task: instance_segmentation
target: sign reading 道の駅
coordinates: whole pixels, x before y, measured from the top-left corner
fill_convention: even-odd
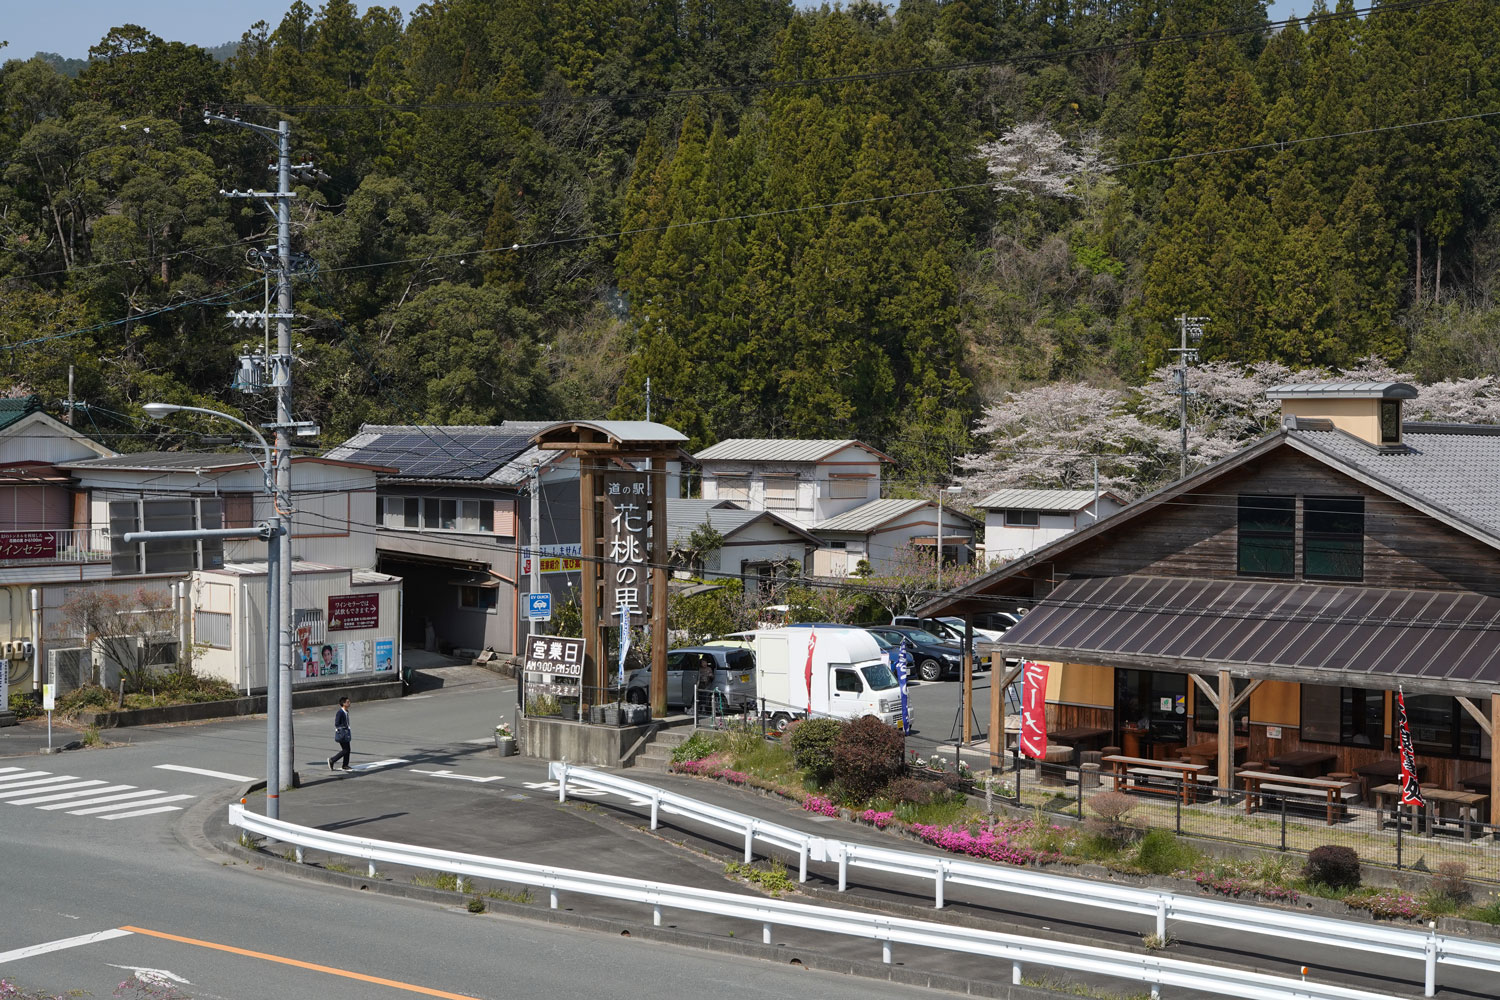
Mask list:
[[[639,619],[648,603],[650,497],[648,490],[648,476],[643,473],[609,473],[603,477],[605,506],[604,533],[604,560],[600,569],[604,584],[601,612],[618,623],[620,609],[625,607],[632,619]]]
[[[524,665],[524,671],[529,674],[546,674],[554,677],[581,678],[584,662],[585,640],[581,638],[550,636],[534,636],[526,641]]]
[[[0,559],[29,559],[56,558],[58,534],[53,531],[8,531],[0,533]]]
[[[328,599],[327,631],[373,629],[379,627],[379,593],[349,595],[330,595]]]

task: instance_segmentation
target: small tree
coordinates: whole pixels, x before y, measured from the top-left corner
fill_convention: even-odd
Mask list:
[[[127,685],[132,691],[140,689],[156,664],[148,664],[145,659],[143,640],[171,638],[176,633],[178,618],[174,604],[167,593],[142,587],[129,594],[102,587],[91,587],[72,591],[59,610],[70,633],[81,636],[88,647],[99,654],[94,660],[101,665],[91,673],[92,683],[101,683],[103,664],[112,662],[119,667]],[[190,671],[194,650],[182,649],[170,669]]]
[[[974,564],[944,566],[942,578],[943,591],[939,589],[934,555],[909,544],[897,549],[884,571],[879,575],[850,580],[850,589],[869,598],[892,617],[910,614],[946,590],[962,587],[977,578],[980,569]]]
[[[671,554],[671,562],[682,566],[694,575],[702,575],[707,558],[722,549],[724,542],[723,535],[706,520],[694,528],[685,541],[673,547]]]

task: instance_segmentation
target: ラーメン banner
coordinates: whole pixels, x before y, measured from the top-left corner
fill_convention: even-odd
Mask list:
[[[1023,754],[1037,760],[1044,759],[1047,751],[1047,735],[1045,711],[1045,701],[1049,669],[1048,664],[1026,661],[1023,666],[1022,710],[1018,745]]]

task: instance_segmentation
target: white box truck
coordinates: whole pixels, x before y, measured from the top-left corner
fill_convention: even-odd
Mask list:
[[[773,721],[780,725],[794,718],[826,716],[847,719],[872,716],[899,728],[901,716],[899,687],[885,654],[873,636],[862,629],[833,627],[788,627],[747,632],[755,651],[757,692]],[[811,691],[808,682],[809,644],[812,648]]]

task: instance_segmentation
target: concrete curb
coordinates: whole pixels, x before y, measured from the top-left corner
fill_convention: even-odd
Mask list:
[[[101,729],[210,720],[264,714],[266,707],[266,695],[253,696],[156,708],[104,712],[84,711],[77,713],[76,722],[82,726],[96,726]],[[401,682],[397,680],[334,685],[294,691],[293,709],[334,705],[345,695],[356,701],[388,700],[401,697]]]

